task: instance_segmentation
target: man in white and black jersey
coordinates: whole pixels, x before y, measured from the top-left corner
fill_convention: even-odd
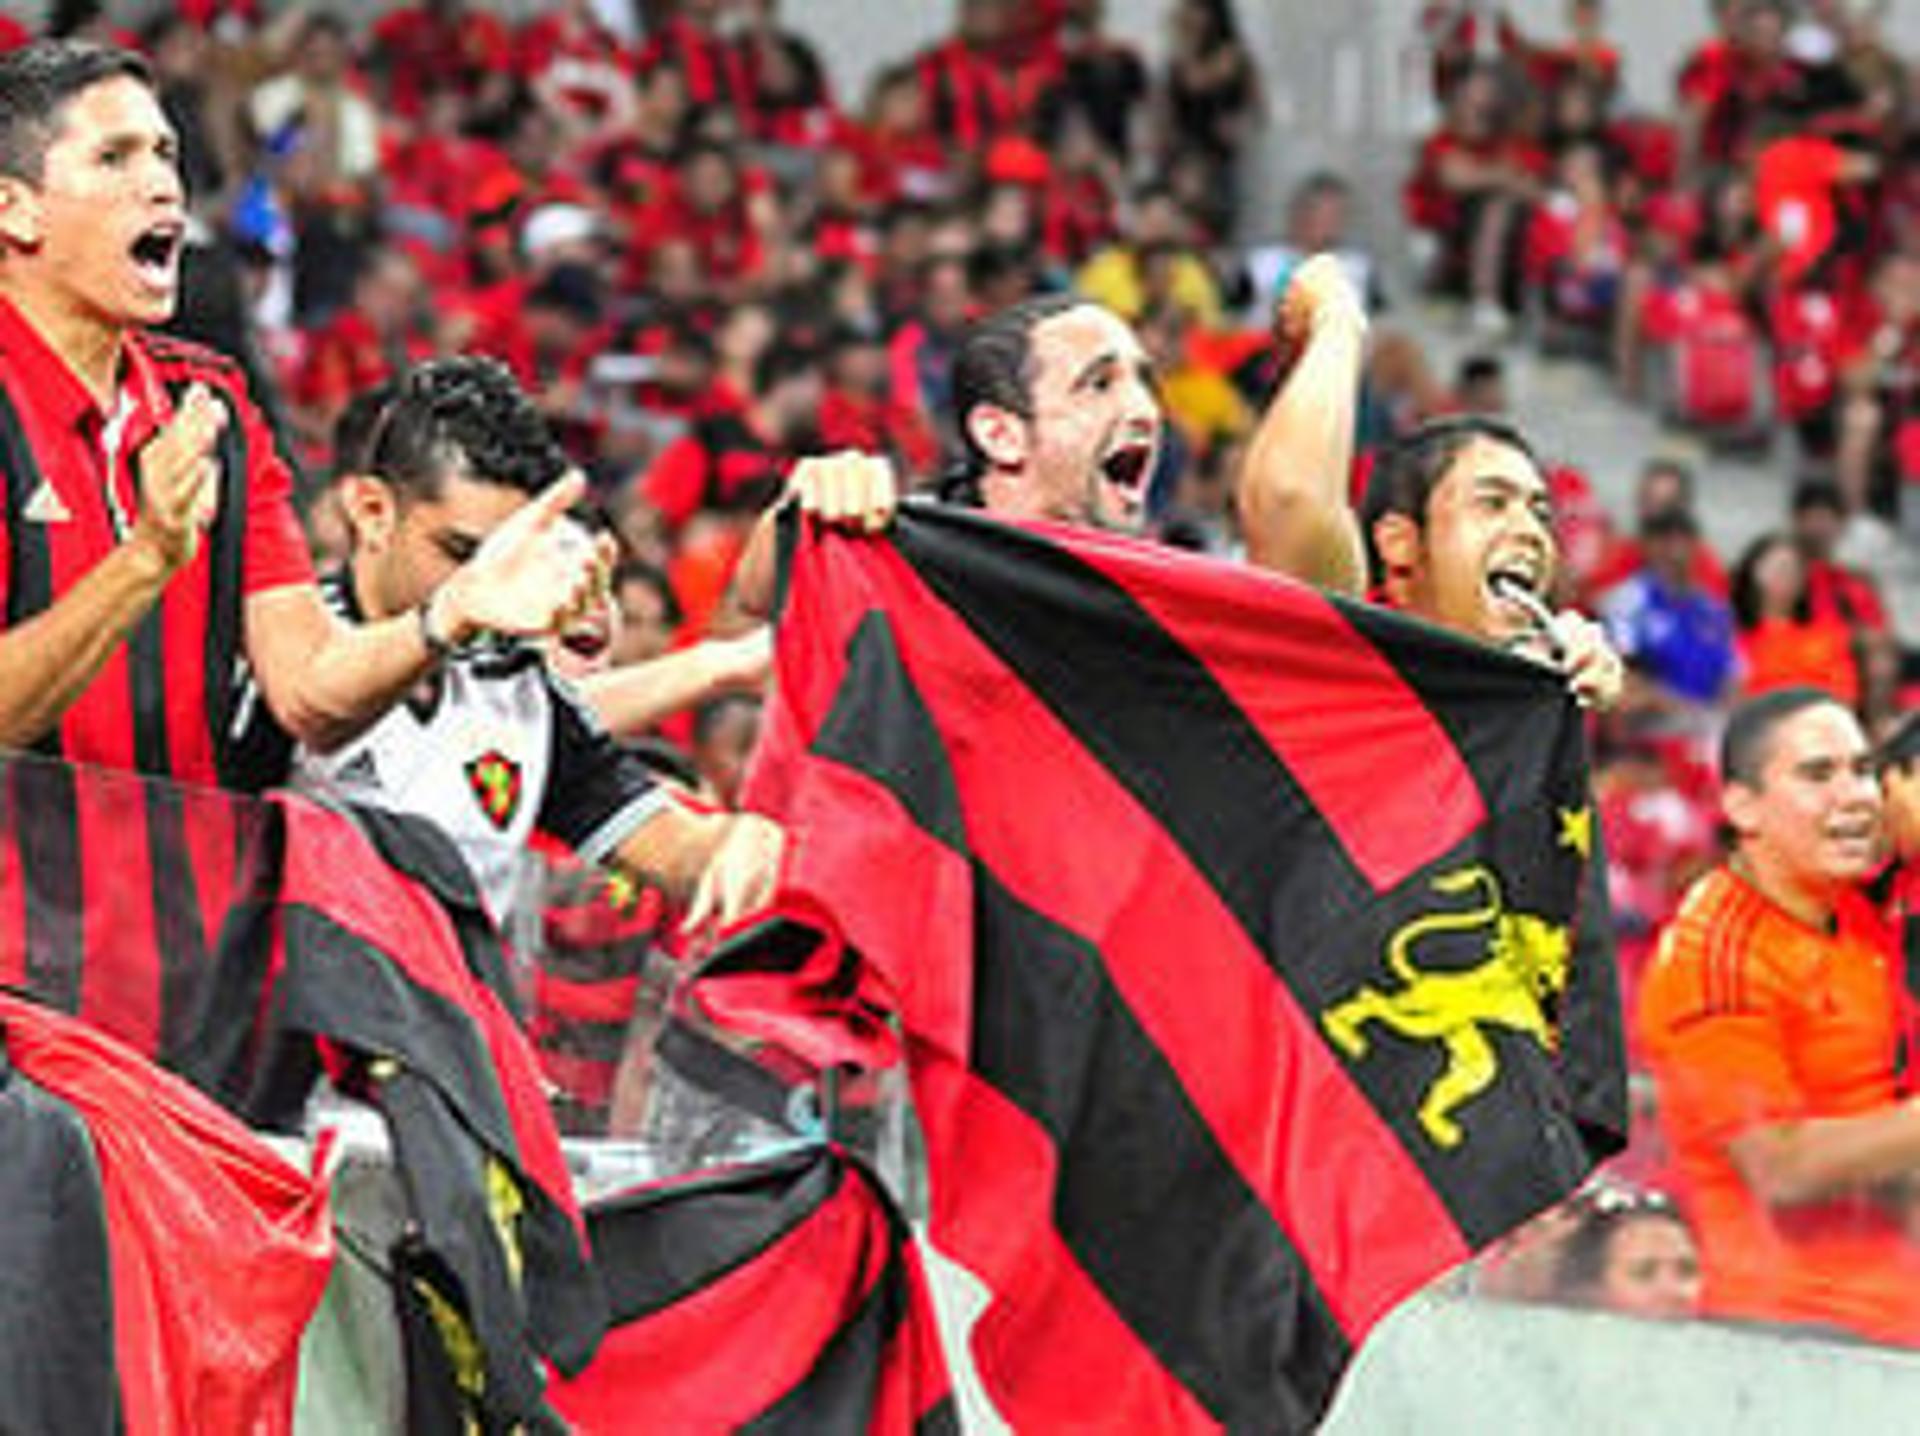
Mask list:
[[[338,614],[355,623],[419,608],[424,633],[441,660],[413,694],[357,739],[324,754],[301,746],[293,755],[294,787],[428,818],[454,839],[468,860],[496,919],[509,906],[516,855],[537,828],[578,852],[689,903],[688,921],[731,921],[765,902],[774,886],[783,840],[779,827],[755,815],[698,811],[655,783],[641,762],[621,748],[532,646],[436,629],[445,590],[486,537],[569,467],[545,422],[505,368],[493,360],[464,356],[422,363],[395,383],[369,424],[361,454],[349,457],[337,491],[353,545],[348,564],[322,584]]]

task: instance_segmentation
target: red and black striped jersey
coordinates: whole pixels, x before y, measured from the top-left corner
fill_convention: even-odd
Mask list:
[[[66,759],[199,783],[238,783],[242,778],[227,757],[227,739],[240,686],[245,596],[276,587],[313,581],[309,553],[291,503],[291,477],[248,393],[238,365],[214,352],[176,339],[135,332],[127,341],[121,387],[112,411],[104,411],[73,372],[16,310],[0,299],[0,478],[4,478],[4,507],[0,509],[0,579],[7,627],[19,626],[53,605],[125,538],[140,511],[135,458],[171,417],[176,399],[193,382],[203,383],[225,402],[230,418],[217,450],[222,472],[218,515],[196,557],[172,579],[162,597],[39,747]]]

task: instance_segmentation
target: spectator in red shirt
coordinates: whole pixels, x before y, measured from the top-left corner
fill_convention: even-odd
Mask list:
[[[1920,258],[1898,253],[1886,256],[1876,268],[1869,298],[1844,342],[1840,428],[1836,452],[1836,476],[1852,513],[1870,509],[1889,514],[1905,499],[1908,483],[1920,483]]]
[[[768,347],[756,364],[753,394],[744,410],[722,410],[699,417],[686,434],[665,449],[640,480],[641,492],[673,529],[683,528],[703,510],[734,522],[743,530],[779,491],[791,463],[817,447],[817,425],[824,389],[818,356],[812,352],[777,343]]]
[[[623,130],[607,136],[584,157],[583,168],[617,212],[640,212],[666,195],[672,184],[674,162],[687,138],[692,107],[683,72],[676,63],[662,61],[641,72],[635,82],[633,107]]]
[[[1791,537],[1775,532],[1758,537],[1741,556],[1732,576],[1731,599],[1738,628],[1743,671],[1742,694],[1748,696],[1807,684],[1826,691],[1850,709],[1857,706],[1863,690],[1853,627],[1833,614],[1817,616],[1811,611],[1806,581],[1806,567]]]
[[[747,114],[751,99],[743,56],[719,30],[720,0],[676,0],[670,15],[642,48],[637,61],[643,72],[664,61],[677,66],[685,78],[689,97],[695,108],[729,110],[737,114]]]
[[[960,0],[956,31],[950,38],[922,52],[915,62],[915,69],[934,129],[953,150],[968,154],[983,154],[995,140],[1021,132],[1055,77],[1055,68],[1042,57],[1019,58],[1009,53],[1016,43],[1012,0]]]
[[[1803,71],[1785,52],[1787,9],[1779,0],[1722,0],[1716,11],[1722,33],[1695,51],[1683,67],[1678,82],[1681,110],[1682,174],[1693,175],[1708,166],[1719,167],[1745,161],[1752,127],[1769,106],[1797,106],[1804,90]]]
[[[897,405],[890,396],[888,353],[880,334],[870,328],[842,325],[829,334],[825,352],[826,390],[819,416],[819,443],[824,451],[852,450],[889,457],[907,477],[907,486],[934,474],[939,458],[937,437],[923,413]]]
[[[367,254],[355,283],[352,301],[312,334],[288,395],[295,407],[295,425],[311,445],[325,444],[350,399],[431,354],[433,347],[425,309],[426,294],[413,261],[400,249],[384,247]]]
[[[744,80],[750,100],[749,133],[752,138],[774,144],[811,149],[823,145],[833,133],[835,119],[833,98],[826,70],[813,44],[801,35],[780,26],[777,0],[740,0],[744,15],[743,32],[737,43]]]
[[[1496,72],[1484,68],[1469,75],[1454,91],[1443,126],[1423,147],[1409,191],[1412,222],[1442,237],[1444,275],[1462,284],[1474,306],[1475,327],[1490,336],[1504,334],[1510,326],[1511,299],[1528,209],[1542,194],[1547,158],[1536,146],[1514,134],[1503,111]]]
[[[1846,506],[1838,486],[1826,479],[1810,478],[1797,483],[1790,502],[1792,536],[1806,566],[1807,599],[1810,612],[1818,617],[1835,617],[1864,632],[1886,635],[1892,631],[1878,583],[1870,573],[1839,561],[1835,555],[1847,525]]]
[[[1863,714],[1871,718],[1894,710],[1900,658],[1898,642],[1876,578],[1865,570],[1840,562],[1835,555],[1848,524],[1843,495],[1836,484],[1823,478],[1807,478],[1796,485],[1790,504],[1790,535],[1800,553],[1805,569],[1807,613],[1816,621],[1840,621],[1852,631],[1861,677]]]
[[[1628,231],[1612,199],[1604,152],[1595,142],[1579,142],[1562,149],[1555,163],[1556,185],[1530,217],[1525,244],[1525,266],[1530,284],[1541,294],[1547,314],[1566,323],[1597,329],[1611,321],[1629,256]]]
[[[1619,52],[1603,35],[1605,8],[1601,0],[1568,0],[1567,13],[1570,35],[1564,43],[1539,45],[1522,43],[1522,58],[1532,84],[1542,93],[1551,93],[1559,87],[1576,84],[1589,86],[1603,98],[1610,98],[1618,88],[1621,61]]]
[[[703,141],[685,148],[668,192],[632,217],[630,259],[643,261],[647,251],[671,236],[696,245],[708,270],[715,296],[723,302],[736,302],[758,291],[767,276],[769,245],[777,220],[777,205],[766,185],[743,174],[738,158],[727,146]]]
[[[520,305],[495,327],[476,337],[474,349],[503,359],[571,457],[584,466],[591,464],[597,454],[604,422],[588,385],[588,370],[595,356],[611,346],[602,278],[591,266],[566,262],[543,271],[528,288]]]
[[[934,125],[932,108],[916,70],[910,65],[883,70],[874,78],[860,122],[843,122],[835,143],[855,154],[861,163],[861,184],[868,199],[877,205],[890,206],[903,202],[926,203],[944,198],[954,189],[953,160]]]
[[[1797,131],[1795,118],[1774,112],[1760,122],[1762,140],[1755,163],[1755,200],[1759,219],[1778,252],[1776,275],[1785,284],[1799,283],[1832,249],[1838,237],[1837,193],[1842,185],[1865,183],[1878,175],[1878,163],[1872,155],[1846,149],[1822,136]]]
[[[468,7],[466,0],[423,0],[416,6],[392,10],[373,24],[371,51],[373,68],[383,78],[386,98],[394,113],[409,119],[420,114],[429,95],[444,91],[458,94],[468,115],[497,113],[507,103],[513,82],[511,33],[503,22],[488,9]]]

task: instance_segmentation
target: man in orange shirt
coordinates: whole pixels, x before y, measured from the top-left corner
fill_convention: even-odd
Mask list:
[[[1709,1314],[1825,1325],[1904,1345],[1920,1345],[1920,1251],[1902,1233],[1904,1190],[1920,1170],[1920,1105],[1896,1090],[1899,1011],[1886,931],[1857,885],[1876,865],[1882,805],[1873,756],[1854,714],[1820,689],[1791,687],[1741,704],[1729,722],[1722,748],[1723,808],[1735,840],[1731,857],[1693,886],[1643,981],[1637,1017],[1642,1043],[1658,1085],[1660,1115],[1702,1243]]]

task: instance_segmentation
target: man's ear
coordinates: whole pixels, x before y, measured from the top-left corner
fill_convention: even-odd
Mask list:
[[[1420,527],[1410,515],[1396,512],[1388,512],[1378,517],[1374,523],[1371,536],[1385,576],[1389,579],[1409,577],[1419,565],[1422,551],[1423,539]]]
[[[981,403],[975,405],[967,414],[965,422],[969,437],[994,468],[1017,468],[1027,459],[1029,450],[1027,421],[1011,410],[995,404]]]
[[[0,238],[10,248],[35,249],[40,246],[42,235],[42,216],[39,196],[35,187],[17,176],[0,174]]]
[[[1729,780],[1723,786],[1721,800],[1722,810],[1727,823],[1734,833],[1744,837],[1752,832],[1757,822],[1757,806],[1761,797],[1755,789],[1738,780]]]
[[[392,487],[384,480],[369,474],[350,473],[339,478],[335,486],[338,501],[348,525],[355,551],[374,553],[382,552],[392,541],[399,522],[399,506]]]

